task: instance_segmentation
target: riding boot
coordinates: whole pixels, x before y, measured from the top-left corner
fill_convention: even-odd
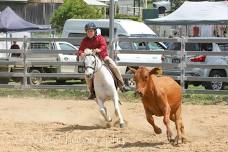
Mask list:
[[[95,91],[94,90],[90,90],[90,97],[89,95],[88,99],[95,99],[96,98]]]
[[[93,79],[89,79],[85,78],[88,88],[89,92],[90,90],[90,94],[88,98],[88,99],[92,99],[96,98],[95,92],[94,88]]]
[[[110,58],[109,58],[107,59],[106,59],[105,63],[106,63],[114,75],[117,79],[117,85],[121,91],[122,92],[130,91],[130,88],[126,86],[125,87],[124,81],[120,72],[114,61]]]

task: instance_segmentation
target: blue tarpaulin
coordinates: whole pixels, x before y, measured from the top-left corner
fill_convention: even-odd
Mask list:
[[[50,25],[37,25],[29,22],[20,17],[9,7],[6,7],[0,14],[0,32],[7,32],[26,31],[30,31],[49,30],[51,29]]]

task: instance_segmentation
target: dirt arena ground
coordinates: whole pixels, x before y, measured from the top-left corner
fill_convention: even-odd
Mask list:
[[[188,152],[192,151],[197,152],[228,152],[228,106],[224,105],[198,106],[200,105],[183,105],[183,115],[187,136],[190,142],[177,146],[173,146],[166,141],[165,129],[161,118],[155,118],[156,122],[162,128],[163,133],[159,135],[154,134],[152,127],[146,121],[143,108],[141,103],[123,103],[121,109],[127,123],[125,128],[121,129],[113,122],[112,127],[108,127],[99,112],[96,104],[93,100],[83,101],[42,99],[36,98],[0,98],[0,152],[80,152],[86,151],[95,152],[123,151],[130,152],[147,152],[151,151],[162,152]],[[106,104],[110,113],[114,116],[112,102]],[[172,124],[174,130],[174,124]]]

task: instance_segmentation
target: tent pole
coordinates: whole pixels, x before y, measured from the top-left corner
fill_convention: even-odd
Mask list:
[[[186,36],[187,38],[189,34],[188,33],[188,25],[186,25]]]

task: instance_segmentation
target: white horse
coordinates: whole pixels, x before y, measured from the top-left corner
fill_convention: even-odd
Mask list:
[[[104,106],[104,102],[107,100],[113,100],[115,109],[115,114],[118,115],[120,122],[120,128],[123,128],[124,126],[124,121],[120,110],[119,103],[119,98],[115,85],[112,75],[105,65],[103,65],[102,61],[96,55],[93,51],[89,49],[85,49],[84,53],[85,53],[84,59],[85,69],[85,76],[90,79],[92,79],[93,77],[94,86],[96,97],[96,101],[99,106],[101,114],[102,114],[106,121],[111,122],[112,120],[110,116],[108,115],[106,107]]]

